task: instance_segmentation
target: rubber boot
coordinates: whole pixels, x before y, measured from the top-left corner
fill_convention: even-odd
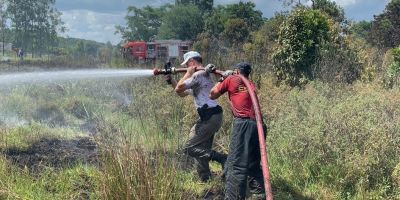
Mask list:
[[[210,156],[210,160],[215,161],[221,164],[222,168],[223,169],[224,169],[227,158],[227,155],[225,154],[214,151],[212,151]]]

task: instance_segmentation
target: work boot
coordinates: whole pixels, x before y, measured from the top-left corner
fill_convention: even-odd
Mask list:
[[[248,179],[249,190],[251,194],[260,195],[264,194],[265,196],[265,192],[264,183],[262,177],[257,177],[257,178],[249,176]]]
[[[214,151],[212,151],[210,156],[210,160],[215,161],[221,164],[223,171],[224,169],[227,158],[227,155],[225,154]]]
[[[207,183],[210,179],[210,176],[203,175],[205,176],[201,176],[199,177],[201,182],[203,183]]]

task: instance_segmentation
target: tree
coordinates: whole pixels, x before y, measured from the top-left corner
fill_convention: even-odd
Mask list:
[[[105,46],[101,47],[99,50],[99,54],[98,56],[101,62],[105,63],[109,63],[111,62],[112,54],[114,48],[112,44],[108,41]]]
[[[0,0],[0,24],[1,36],[2,44],[1,49],[2,47],[2,51],[3,57],[5,54],[5,46],[6,30],[7,26],[6,21],[7,20],[6,13],[6,4],[5,0]]]
[[[226,10],[229,19],[237,18],[242,19],[243,19],[247,26],[249,27],[250,31],[254,31],[259,29],[263,23],[263,21],[262,12],[258,10],[255,10],[255,5],[253,2],[249,2],[243,3],[245,2],[238,2],[240,3],[227,5]]]
[[[86,56],[86,52],[85,43],[83,41],[79,41],[76,45],[75,50],[74,49],[75,56],[79,57],[83,56],[84,57]]]
[[[213,36],[218,37],[222,34],[223,35],[237,35],[232,39],[237,41],[244,42],[248,37],[250,32],[258,30],[264,22],[261,11],[255,9],[255,4],[251,2],[240,2],[236,4],[232,4],[225,6],[219,6],[213,10],[209,17],[205,18],[205,30]],[[240,34],[231,32],[240,29],[244,32]]]
[[[273,18],[267,19],[261,28],[257,31],[251,33],[251,37],[249,42],[245,44],[245,51],[246,55],[249,59],[255,68],[254,71],[261,71],[263,72],[268,71],[272,71],[272,65],[271,55],[274,51],[274,46],[276,46],[276,40],[279,36],[279,29],[286,19],[287,15],[284,13],[278,13]],[[262,68],[256,68],[256,66],[262,66]],[[259,72],[254,74],[260,74]]]
[[[222,33],[224,30],[224,26],[225,22],[229,19],[229,17],[224,6],[219,5],[217,8],[213,9],[213,10],[209,16],[204,20],[205,24],[205,31],[211,35],[215,37],[218,37],[220,33]]]
[[[159,30],[158,37],[162,39],[173,39],[190,40],[194,40],[198,34],[202,32],[204,24],[203,21],[202,14],[198,7],[193,5],[176,5],[169,10],[163,15],[162,22],[163,22]]]
[[[176,0],[175,3],[175,5],[188,5],[190,4],[195,5],[200,9],[203,14],[211,11],[213,7],[214,1],[212,0]]]
[[[127,21],[127,26],[116,26],[117,31],[116,32],[121,34],[123,39],[128,40],[137,40],[148,41],[155,38],[158,33],[160,27],[162,23],[162,17],[165,13],[167,8],[172,5],[166,5],[159,8],[155,8],[148,6],[141,9],[133,6],[128,7],[128,12],[125,18]]]
[[[225,27],[224,30],[222,34],[223,38],[230,44],[234,46],[235,45],[241,44],[246,40],[249,35],[249,29],[247,25],[243,19],[235,18],[231,19],[230,19],[225,23]]]
[[[279,0],[282,1],[284,5],[288,6],[293,5],[296,7],[300,6],[304,6],[305,3],[310,2],[311,2],[311,8],[317,10],[319,10],[325,13],[331,17],[331,18],[340,23],[342,23],[345,21],[344,10],[343,8],[336,4],[336,2],[331,0]]]
[[[303,1],[304,2],[306,2],[309,0],[278,0],[283,2],[283,5],[288,6],[295,4],[296,5],[301,5]]]
[[[312,4],[312,8],[320,10],[328,15],[337,22],[342,23],[345,21],[344,9],[336,4],[336,2],[328,0],[311,0]]]
[[[11,27],[14,34],[14,42],[17,47],[24,48],[29,48],[32,52],[32,56],[35,51],[39,51],[41,52],[48,48],[49,45],[54,45],[54,43],[57,38],[57,33],[65,30],[60,19],[60,13],[52,6],[55,4],[55,0],[8,0],[7,13],[11,21]]]
[[[382,47],[389,48],[393,48],[400,45],[400,35],[398,34],[400,31],[400,0],[391,0],[385,8],[384,12],[378,16],[374,16],[374,19],[372,23],[371,34],[372,40],[373,38],[374,43]]]
[[[284,82],[292,86],[301,85],[314,78],[311,66],[316,62],[320,45],[329,39],[329,34],[330,28],[328,20],[320,11],[302,8],[298,8],[291,13],[281,27],[278,40],[278,46],[273,55],[274,64],[273,69],[279,80]]]
[[[393,61],[388,67],[387,72],[387,76],[388,80],[386,82],[387,87],[392,88],[395,84],[399,84],[400,66],[400,46],[396,48],[393,48],[391,51],[393,57]]]
[[[371,21],[367,21],[363,20],[364,21],[356,22],[350,25],[350,30],[349,28],[350,33],[358,37],[365,39],[369,39],[369,34],[370,36],[372,23]]]

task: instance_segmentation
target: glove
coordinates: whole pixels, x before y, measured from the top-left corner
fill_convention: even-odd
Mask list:
[[[205,67],[205,71],[208,73],[212,73],[216,71],[216,66],[213,64],[209,64]]]
[[[167,84],[171,85],[172,83],[172,78],[171,74],[168,74],[164,76],[165,80],[166,80]]]
[[[219,82],[221,82],[231,75],[234,74],[234,71],[230,70],[227,70],[223,72],[221,78],[220,76]]]

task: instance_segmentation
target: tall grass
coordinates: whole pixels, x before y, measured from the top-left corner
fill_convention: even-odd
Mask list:
[[[20,86],[3,90],[0,98],[2,111],[24,121],[24,124],[1,125],[0,134],[0,149],[15,148],[23,149],[43,137],[71,139],[75,137],[90,136],[79,127],[88,124],[94,127],[94,137],[98,145],[99,161],[98,166],[79,166],[58,171],[51,168],[42,174],[32,174],[16,167],[3,156],[0,163],[0,198],[11,199],[75,199],[86,193],[93,199],[196,199],[204,197],[204,191],[221,189],[224,185],[218,178],[207,184],[199,184],[193,168],[182,164],[183,155],[181,149],[186,140],[190,127],[197,117],[191,97],[183,99],[176,96],[170,86],[165,84],[161,78],[149,78],[106,83],[92,82],[68,83],[57,85],[35,86]],[[400,194],[399,188],[400,160],[400,139],[399,114],[400,92],[398,88],[387,90],[382,88],[379,83],[356,83],[352,85],[337,85],[314,82],[301,89],[276,86],[270,75],[259,76],[259,89],[260,103],[268,125],[268,146],[273,189],[277,199],[398,199]],[[215,140],[215,148],[226,152],[229,146],[229,136],[232,118],[226,98],[220,98],[220,102],[224,109],[224,123]],[[64,118],[64,125],[51,126],[45,118],[36,116],[41,111],[48,111]],[[212,170],[219,174],[220,169],[212,165]],[[62,182],[54,180],[58,176],[64,177]]]
[[[292,187],[292,192],[302,191],[303,195],[319,199],[374,199],[378,198],[395,199],[398,190],[391,176],[400,161],[400,137],[399,112],[400,94],[398,90],[387,91],[377,84],[359,84],[336,87],[316,82],[309,85],[304,89],[273,89],[263,95],[265,113],[269,116],[269,133],[268,140],[270,152],[271,174],[273,174],[273,182],[279,186],[286,183]]]
[[[173,158],[170,158],[168,152],[162,148],[158,151],[147,152],[141,144],[133,144],[125,140],[121,143],[116,145],[104,144],[100,145],[101,153],[101,162],[100,171],[102,175],[101,179],[101,187],[100,191],[103,199],[167,199],[173,200],[178,199],[187,199],[182,184],[179,180],[177,165]]]

